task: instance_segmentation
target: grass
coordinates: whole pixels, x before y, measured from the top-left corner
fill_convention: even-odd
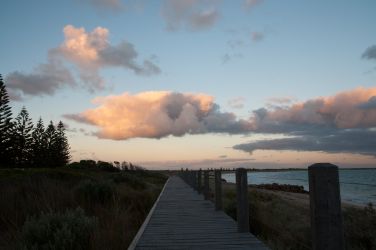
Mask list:
[[[160,192],[167,177],[158,173],[146,171],[111,172],[98,169],[77,169],[65,167],[56,169],[27,169],[23,170],[7,169],[0,169],[0,249],[34,249],[27,239],[37,239],[39,235],[24,234],[30,232],[30,228],[43,228],[38,231],[42,235],[49,235],[50,242],[54,242],[54,235],[63,235],[64,242],[78,242],[70,237],[78,229],[73,226],[83,227],[87,224],[78,225],[64,222],[65,214],[70,214],[74,211],[82,211],[81,215],[82,221],[93,220],[97,221],[90,232],[90,241],[85,238],[84,243],[75,243],[84,245],[76,249],[125,249],[129,245]],[[59,242],[60,249],[74,249],[71,247],[60,247],[65,245]],[[58,223],[54,222],[55,227],[51,227],[49,223],[58,220],[64,220]],[[46,233],[45,227],[54,231]]]
[[[249,193],[250,225],[251,231],[262,240],[272,249],[311,249],[310,218],[310,210],[308,202],[298,202],[287,199],[283,196],[278,195],[278,192],[273,192],[250,188]],[[376,211],[371,205],[364,207],[350,206],[343,206],[343,213],[346,249],[376,249],[376,238],[373,236],[376,235]],[[224,211],[236,220],[236,199],[235,186],[226,184],[223,188],[224,200]]]

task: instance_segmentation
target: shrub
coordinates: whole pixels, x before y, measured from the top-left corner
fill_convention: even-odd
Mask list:
[[[76,198],[82,199],[86,202],[91,203],[99,203],[103,205],[111,203],[113,201],[116,194],[116,191],[112,183],[113,182],[105,181],[97,182],[90,180],[85,180],[81,182],[80,182],[76,188],[75,191]]]
[[[115,167],[110,163],[101,161],[98,161],[97,164],[97,168],[103,171],[112,172],[120,172],[120,169]]]
[[[143,181],[138,177],[134,175],[126,173],[118,173],[113,175],[112,174],[111,179],[116,183],[124,183],[131,187],[135,189],[145,189],[146,187],[146,185],[144,181]]]
[[[376,240],[375,236],[376,232],[376,211],[373,207],[372,203],[369,204],[362,209],[353,207],[346,208],[343,212],[344,220],[344,224],[346,243],[348,249],[376,249]]]
[[[90,248],[90,238],[93,231],[97,224],[97,221],[95,217],[87,217],[81,207],[74,210],[68,210],[64,213],[43,213],[38,217],[32,217],[26,220],[22,228],[21,241],[21,249],[42,249],[40,250],[49,249],[63,250],[68,249],[78,250]]]

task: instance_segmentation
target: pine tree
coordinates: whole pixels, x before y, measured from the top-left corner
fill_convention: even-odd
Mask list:
[[[3,81],[0,74],[0,167],[9,167],[12,165],[11,158],[11,146],[10,135],[12,128],[13,123],[12,122],[12,115],[11,108],[9,105],[9,97]]]
[[[50,123],[46,129],[44,134],[45,138],[46,148],[45,167],[55,167],[56,165],[55,159],[56,151],[55,145],[57,135],[56,134],[56,130],[54,125],[52,121],[50,121]]]
[[[43,167],[45,164],[45,162],[47,154],[47,142],[45,134],[45,130],[43,122],[44,121],[40,118],[37,123],[35,128],[32,133],[33,142],[32,143],[32,161],[33,167]]]
[[[14,126],[11,138],[12,142],[14,162],[16,167],[31,167],[32,140],[33,124],[25,107],[24,106],[18,115],[15,120]]]
[[[65,128],[62,122],[60,121],[57,126],[56,131],[56,139],[54,149],[55,147],[56,153],[56,165],[59,166],[64,166],[69,162],[70,158],[69,146],[67,138],[65,134]]]

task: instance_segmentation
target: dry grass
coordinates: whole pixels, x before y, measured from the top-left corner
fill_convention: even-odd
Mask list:
[[[91,249],[125,249],[130,243],[162,188],[167,177],[161,174],[143,171],[133,171],[117,173],[110,173],[96,170],[60,168],[56,169],[4,170],[0,170],[0,249],[16,249],[21,239],[22,228],[27,218],[50,212],[63,212],[69,209],[83,208],[87,215],[98,219],[98,226],[93,233]],[[92,193],[88,196],[76,194],[82,192],[78,187],[88,181],[100,186],[97,191]],[[107,184],[110,188],[106,189]]]
[[[298,202],[294,199],[287,199],[290,193],[284,193],[280,196],[278,192],[274,192],[249,188],[250,223],[251,231],[267,244],[272,249],[311,249],[310,220],[310,214],[309,201]],[[346,249],[376,249],[376,238],[373,236],[376,235],[376,210],[372,207],[359,207],[346,205],[343,210]],[[236,199],[235,186],[230,184],[226,184],[223,191],[224,195],[224,208],[226,212],[236,220]],[[308,199],[308,194],[305,198]]]

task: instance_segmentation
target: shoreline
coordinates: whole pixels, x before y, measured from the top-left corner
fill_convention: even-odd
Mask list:
[[[257,187],[252,185],[248,185],[249,190],[254,190],[260,192],[262,192],[268,194],[273,194],[283,199],[302,204],[309,205],[309,192],[305,193],[292,192],[287,190],[274,190],[263,188]],[[375,204],[371,202],[365,203],[358,203],[345,200],[341,200],[341,204],[343,208],[353,207],[358,208],[362,208],[367,207],[369,203],[373,204]],[[222,184],[224,184],[224,186],[234,187],[236,183],[227,182]]]

